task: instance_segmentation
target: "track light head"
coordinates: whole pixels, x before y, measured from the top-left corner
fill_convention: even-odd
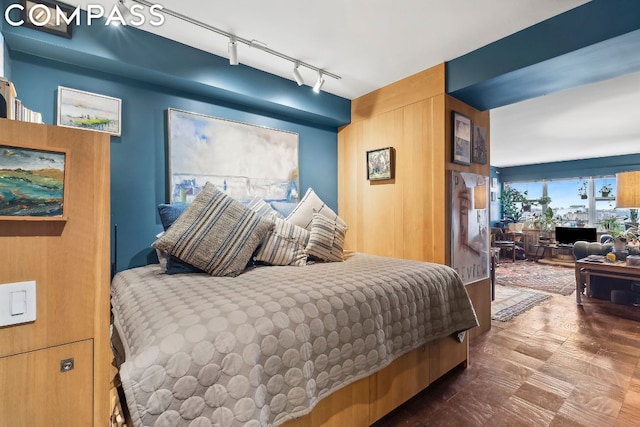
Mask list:
[[[302,86],[304,83],[304,81],[298,69],[299,67],[299,63],[296,62],[293,70],[292,74],[298,86]]]
[[[125,2],[125,0],[118,0],[117,5],[118,10],[119,10],[122,17],[126,20],[127,20],[132,17],[131,11],[128,6]]]
[[[318,71],[318,77],[316,82],[313,88],[313,90],[315,93],[319,93],[325,81],[323,78],[323,74],[322,71]]]
[[[237,49],[237,43],[235,39],[234,38],[230,38],[228,47],[229,61],[230,65],[234,66],[239,64],[238,60]]]

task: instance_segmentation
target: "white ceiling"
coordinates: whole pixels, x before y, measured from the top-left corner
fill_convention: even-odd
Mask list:
[[[338,81],[327,76],[322,90],[349,99],[353,99],[437,64],[448,61],[556,15],[583,4],[589,0],[330,0],[307,2],[296,0],[226,0],[158,0],[152,2],[248,40],[257,40],[272,49],[343,77]],[[640,145],[640,74],[626,76],[496,109],[491,112],[491,164],[497,166],[507,166],[638,152],[632,144]],[[227,57],[228,38],[169,16],[162,27],[145,26],[146,30],[220,56]],[[242,64],[290,79],[293,64],[254,48],[239,43],[237,56]],[[67,1],[72,5],[102,4],[109,10],[117,0]],[[313,71],[301,69],[305,82],[312,86],[316,77]]]
[[[500,167],[610,156],[636,153],[640,153],[640,73],[632,73],[612,79],[583,86],[491,110],[491,164]]]

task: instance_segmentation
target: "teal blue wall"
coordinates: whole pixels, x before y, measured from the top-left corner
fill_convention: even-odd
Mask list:
[[[2,58],[2,69],[0,69],[0,74],[10,80],[10,62],[9,53],[2,34],[0,34],[0,55]],[[0,19],[0,31],[2,31],[4,27],[5,23],[4,24],[4,19]]]
[[[480,110],[487,110],[558,91],[612,78],[627,73],[640,71],[640,57],[637,53],[640,48],[640,0],[593,0],[592,1],[546,20],[452,60],[446,63],[446,88],[448,93]]]
[[[122,137],[111,137],[111,222],[118,225],[118,270],[146,264],[156,256],[149,246],[162,229],[156,210],[157,204],[166,202],[166,178],[167,168],[165,120],[167,108],[174,108],[299,133],[299,164],[301,193],[311,186],[329,206],[337,210],[337,127],[350,122],[350,101],[327,93],[314,94],[309,87],[244,66],[230,67],[227,60],[129,27],[115,30],[101,25],[75,28],[72,40],[25,28],[9,28],[5,24],[3,31],[10,58],[10,73],[20,98],[27,107],[42,113],[45,123],[55,124],[57,86],[64,86],[97,93],[122,99]]]
[[[155,235],[162,230],[156,211],[157,204],[166,202],[166,154],[165,117],[167,108],[175,108],[299,133],[300,186],[302,191],[311,186],[331,208],[337,209],[337,130],[315,127],[278,117],[246,111],[238,106],[167,90],[163,88],[71,66],[24,55],[17,55],[12,61],[13,80],[25,105],[34,110],[42,112],[45,123],[54,123],[57,89],[58,85],[96,92],[122,99],[122,137],[111,137],[111,221],[118,226],[118,269],[123,269],[146,264],[152,254],[150,247]]]

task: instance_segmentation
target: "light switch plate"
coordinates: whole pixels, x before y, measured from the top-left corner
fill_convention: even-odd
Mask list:
[[[26,281],[4,284],[0,284],[0,326],[5,326],[35,321],[36,319],[36,281]],[[21,314],[11,314],[13,313],[23,313]]]

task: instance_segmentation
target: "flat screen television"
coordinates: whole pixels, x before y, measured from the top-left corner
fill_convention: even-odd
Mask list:
[[[597,242],[597,233],[596,228],[580,227],[555,227],[555,237],[556,241],[560,244],[573,244],[577,241]]]

